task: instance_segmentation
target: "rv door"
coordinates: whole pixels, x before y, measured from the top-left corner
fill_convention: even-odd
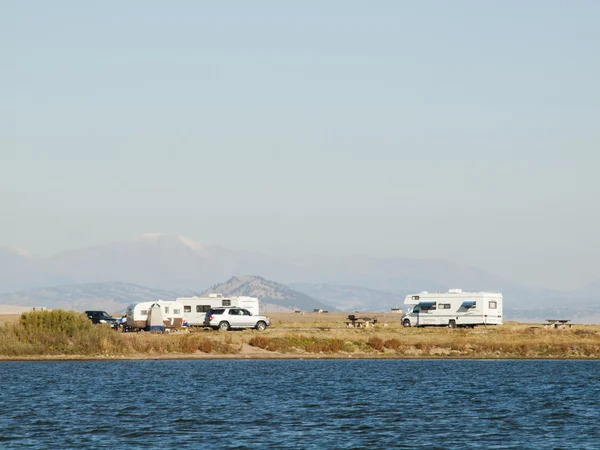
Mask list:
[[[415,322],[415,326],[419,326],[420,324],[420,310],[421,308],[417,305],[416,307],[415,305],[412,311],[412,315],[416,318]]]

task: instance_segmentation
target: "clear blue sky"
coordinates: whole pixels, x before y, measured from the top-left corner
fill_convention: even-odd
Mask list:
[[[600,2],[594,1],[229,1],[5,1],[0,2],[0,245],[17,246],[41,254],[126,238],[146,231],[182,234],[203,242],[253,250],[448,258],[477,266],[528,284],[568,288],[599,278],[600,231]]]

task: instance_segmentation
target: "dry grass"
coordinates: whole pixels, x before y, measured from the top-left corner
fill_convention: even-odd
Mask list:
[[[283,352],[291,352],[283,342],[293,342],[293,336],[300,330],[306,338],[333,339],[344,342],[341,353],[369,356],[379,354],[389,357],[419,357],[498,358],[600,358],[600,325],[574,325],[570,328],[556,329],[546,328],[541,325],[510,323],[500,326],[477,327],[473,329],[425,328],[403,328],[399,322],[400,316],[393,314],[370,315],[379,319],[376,327],[363,329],[347,328],[344,320],[347,314],[326,314],[308,313],[303,317],[305,321],[299,321],[296,313],[287,314],[288,321],[282,312],[278,317],[282,324],[276,323],[266,334],[270,340],[272,346]],[[296,345],[295,351],[302,347]],[[321,331],[326,327],[329,331]]]
[[[472,329],[425,328],[402,328],[397,314],[378,315],[378,325],[373,328],[347,328],[344,322],[347,314],[278,314],[272,327],[264,332],[249,330],[228,332],[207,330],[161,334],[147,333],[120,333],[103,326],[92,326],[86,318],[78,313],[54,311],[23,314],[16,322],[0,324],[0,357],[60,355],[99,356],[186,355],[238,355],[246,345],[278,355],[304,355],[389,357],[511,358],[600,358],[600,326],[575,325],[571,328],[553,329],[527,324],[510,323],[500,326],[479,327]],[[299,321],[298,316],[308,320]]]
[[[376,336],[373,336],[369,338],[368,343],[371,348],[376,351],[383,351],[384,347],[384,341],[380,338]]]
[[[19,321],[20,315],[18,314],[0,314],[0,325],[1,325],[5,323],[15,323]]]

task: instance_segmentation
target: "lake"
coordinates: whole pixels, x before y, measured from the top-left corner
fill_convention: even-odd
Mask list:
[[[566,448],[600,448],[600,361],[454,360],[201,360],[174,361],[0,362],[0,448],[67,448],[162,447],[185,448],[342,448],[457,448]]]

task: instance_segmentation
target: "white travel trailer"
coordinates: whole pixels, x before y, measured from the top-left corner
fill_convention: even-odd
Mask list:
[[[160,317],[163,329],[174,328],[181,328],[183,325],[183,316],[182,305],[176,301],[156,300],[158,301],[144,302],[128,305],[126,312],[126,324],[127,328],[133,331],[146,330],[150,330],[151,327],[156,330],[160,329],[161,324],[155,321]],[[153,322],[151,325],[148,321],[150,311],[152,311]],[[160,308],[160,314],[157,310],[157,307]]]
[[[447,292],[435,293],[423,292],[406,296],[403,304],[410,306],[402,316],[401,322],[405,327],[418,326],[447,326],[451,328],[480,325],[499,325],[503,323],[502,318],[503,298],[501,293],[478,292],[464,292],[460,289],[451,289]]]
[[[238,307],[246,309],[253,315],[259,315],[259,303],[258,298],[242,296],[238,297],[225,297],[221,294],[218,293],[214,294],[210,294],[206,297],[181,297],[176,300],[183,306],[183,317],[189,326],[203,326],[206,313],[209,309],[217,307]]]

